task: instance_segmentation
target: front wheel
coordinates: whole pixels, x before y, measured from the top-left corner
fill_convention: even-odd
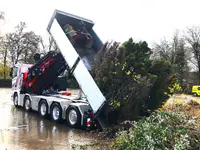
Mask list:
[[[193,96],[197,97],[197,93],[193,93]]]
[[[66,113],[66,120],[68,125],[72,127],[80,127],[81,123],[81,115],[77,107],[72,107],[68,108],[68,109]]]
[[[18,95],[19,94],[15,93],[13,98],[13,102],[15,107],[19,107],[18,102]]]
[[[53,105],[52,103],[51,110],[51,118],[54,122],[59,123],[62,119],[62,110],[59,104],[58,103],[54,103]]]

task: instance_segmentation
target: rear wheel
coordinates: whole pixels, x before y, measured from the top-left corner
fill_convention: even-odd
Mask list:
[[[39,104],[39,109],[38,107],[39,114],[43,117],[47,117],[48,113],[48,105],[46,101],[45,100],[41,100]]]
[[[13,102],[15,107],[19,107],[18,102],[18,95],[19,94],[15,93],[13,98]]]
[[[72,127],[80,127],[81,125],[81,115],[77,107],[72,107],[68,108],[68,109],[66,113],[66,120],[68,125]]]
[[[25,96],[24,101],[24,107],[26,111],[30,111],[31,109],[31,102],[29,96]]]
[[[62,110],[59,104],[58,103],[54,103],[53,105],[52,103],[51,110],[51,118],[54,122],[59,123],[62,119]]]

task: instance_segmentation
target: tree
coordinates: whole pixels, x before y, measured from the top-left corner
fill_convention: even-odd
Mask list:
[[[4,79],[9,76],[10,68],[9,66],[4,67],[4,66],[1,62],[0,64],[0,77],[3,77]]]
[[[177,51],[179,50],[180,46],[181,43],[184,47],[183,42],[184,42],[182,38],[179,36],[179,32],[177,29],[174,33],[171,41],[167,41],[165,38],[161,40],[159,44],[157,42],[155,47],[154,50],[154,55],[158,56],[156,57],[162,59],[163,59],[167,61],[173,65],[174,63],[175,65],[175,61],[177,56]]]
[[[184,89],[188,81],[186,80],[189,80],[187,76],[188,76],[189,70],[188,64],[187,59],[188,61],[187,51],[187,47],[184,45],[186,45],[184,41],[185,40],[180,40],[178,44],[178,47],[176,52],[176,56],[174,62],[174,74],[175,72],[178,79],[178,81],[183,89]]]
[[[15,32],[6,34],[7,43],[7,47],[9,51],[11,56],[11,60],[13,64],[17,63],[20,55],[21,55],[21,54],[23,50],[21,46],[22,43],[23,45],[22,39],[23,35],[23,31],[26,27],[26,23],[22,22],[20,22],[20,24],[16,26],[16,28]]]
[[[7,60],[8,53],[5,43],[6,45],[4,37],[0,37],[0,55],[2,56],[3,60],[3,74],[4,80],[6,78],[6,74]]]
[[[161,40],[159,44],[157,42],[154,48],[153,49],[153,54],[152,58],[155,59],[162,59],[166,60],[170,62],[171,60],[171,47],[169,41],[168,41],[164,38],[162,39]]]
[[[39,51],[39,42],[41,38],[41,37],[37,35],[33,32],[32,31],[28,32],[25,32],[26,24],[25,22],[20,22],[20,24],[16,26],[16,28],[15,32],[11,33],[8,33],[6,36],[6,46],[9,52],[10,52],[11,58],[12,63],[16,64],[19,60],[20,61],[27,63],[32,63],[33,61],[33,55],[37,52]]]
[[[5,80],[6,76],[8,76],[9,67],[7,66],[7,62],[8,52],[6,47],[6,43],[5,41],[6,41],[4,36],[1,36],[0,39],[0,59],[4,60],[2,61],[3,65],[1,64],[0,63],[1,77],[2,75]],[[5,19],[4,16],[4,12],[0,12],[0,20],[4,20]]]
[[[60,50],[59,49],[52,36],[50,36],[48,40],[48,42],[47,46],[42,38],[40,40],[41,47],[42,45],[41,52],[42,54],[46,54],[48,52],[52,50],[56,51]]]
[[[164,60],[155,60],[150,68],[149,73],[156,75],[156,79],[151,89],[150,90],[148,99],[146,103],[146,108],[152,111],[156,110],[158,108],[163,105],[163,104],[169,97],[168,93],[169,94],[171,94],[168,88],[169,88],[172,82],[171,82],[173,78],[172,73],[172,67],[170,63],[168,61]]]
[[[192,62],[193,62],[193,63],[197,68],[198,72],[198,76],[199,80],[198,82],[200,82],[200,27],[190,27],[192,28],[187,28],[187,32],[186,33],[185,38],[190,46],[191,51],[193,55],[193,59],[194,58]],[[191,58],[190,60],[192,60]]]
[[[171,84],[172,72],[172,68],[171,64],[166,61],[154,61],[150,59],[152,52],[147,43],[145,42],[141,42],[135,43],[131,38],[120,46],[118,42],[110,43],[106,43],[97,55],[95,59],[95,63],[92,72],[93,77],[108,101],[110,108],[118,111],[122,120],[126,119],[130,119],[130,120],[138,118],[140,116],[149,114],[148,110],[153,111],[160,107],[169,97],[170,92],[169,88]]]
[[[187,61],[189,57],[189,55],[187,55],[188,51],[188,47],[186,46],[186,42],[184,38],[181,36],[180,35],[178,31],[176,31],[173,36],[172,45],[173,51],[174,49],[173,58],[172,56],[173,60],[172,62],[171,60],[171,64],[173,68],[173,72],[176,76],[178,81],[183,89],[184,89],[185,85],[186,86],[184,82],[186,81],[186,75],[188,74],[189,70],[188,63]]]
[[[6,19],[4,17],[4,12],[0,12],[0,21],[2,18],[2,20]]]
[[[21,55],[20,60],[21,61],[25,63],[34,63],[34,61],[33,57],[38,51],[39,53],[39,48],[40,36],[37,36],[34,32],[30,31],[31,32],[25,32],[23,36],[23,41],[24,45],[22,46],[23,52]]]
[[[189,70],[187,59],[188,59],[187,53],[187,49],[185,41],[183,37],[181,37],[178,30],[177,29],[174,33],[171,41],[167,41],[166,39],[161,40],[161,42],[155,46],[154,51],[154,55],[157,56],[153,58],[160,59],[161,59],[168,62],[172,65],[173,69],[173,73],[176,74],[178,80],[181,85],[182,86],[183,86],[183,82],[185,79],[185,75]]]

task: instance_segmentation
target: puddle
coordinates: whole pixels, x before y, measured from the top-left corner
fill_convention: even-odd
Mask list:
[[[89,132],[83,130],[73,129],[68,127],[64,124],[55,124],[49,120],[41,118],[38,113],[34,112],[26,112],[21,108],[15,108],[12,103],[10,97],[10,89],[4,89],[0,88],[0,93],[1,97],[0,104],[0,116],[1,120],[0,125],[0,150],[33,150],[37,149],[44,150],[42,149],[55,150],[67,150],[74,149],[72,145],[80,145],[89,144],[95,141]]]

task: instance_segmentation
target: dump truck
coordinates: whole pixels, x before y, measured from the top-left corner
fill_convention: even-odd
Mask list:
[[[90,20],[71,14],[59,10],[55,10],[47,28],[48,32],[55,42],[59,50],[57,51],[51,51],[39,59],[33,64],[15,64],[11,70],[12,82],[12,91],[11,98],[15,107],[23,107],[27,111],[37,111],[43,117],[50,117],[52,121],[57,122],[64,120],[70,127],[82,127],[91,128],[96,126],[103,127],[105,126],[104,119],[101,114],[106,104],[106,99],[95,82],[90,73],[94,59],[94,56],[100,51],[103,44],[98,36],[93,29],[94,22]],[[68,80],[74,81],[78,88],[74,89],[70,89]]]

